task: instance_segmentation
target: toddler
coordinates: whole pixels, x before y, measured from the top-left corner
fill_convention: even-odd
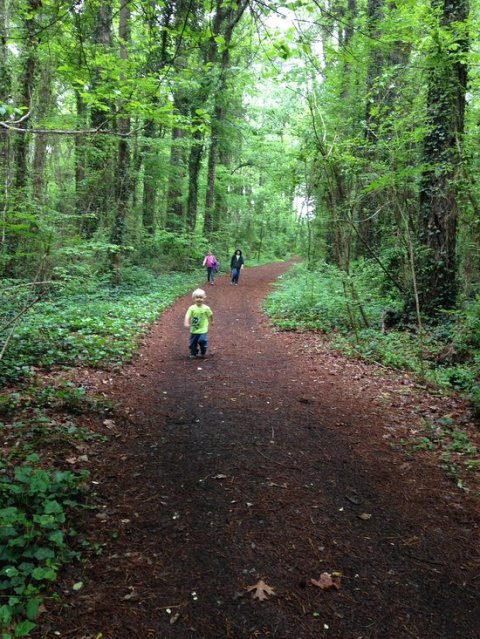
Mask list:
[[[213,313],[209,306],[205,305],[206,293],[201,289],[197,289],[191,294],[194,302],[188,309],[185,315],[184,323],[185,327],[190,329],[190,338],[189,342],[190,354],[190,359],[196,359],[200,351],[200,357],[205,357],[208,349],[208,333],[209,321],[213,322]]]

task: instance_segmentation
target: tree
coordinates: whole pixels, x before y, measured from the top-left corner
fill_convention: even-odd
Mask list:
[[[428,59],[428,94],[426,115],[428,130],[423,143],[423,153],[425,165],[420,186],[420,242],[423,249],[420,278],[420,294],[422,309],[429,317],[435,317],[441,308],[451,308],[455,306],[457,290],[457,260],[456,251],[458,216],[458,200],[456,184],[460,172],[462,141],[464,129],[467,76],[466,56],[468,49],[467,27],[468,9],[468,0],[452,0],[448,2],[432,0],[433,23],[432,28],[432,50]]]
[[[125,227],[128,210],[130,191],[130,146],[129,141],[126,137],[130,130],[130,117],[122,113],[122,103],[116,108],[120,114],[118,118],[118,131],[120,135],[118,142],[118,151],[117,168],[115,174],[116,183],[115,187],[116,203],[113,227],[111,238],[113,246],[112,263],[115,283],[119,283],[121,279],[120,270],[122,252],[124,248]],[[128,47],[130,43],[131,29],[130,20],[131,14],[129,0],[121,0],[119,19],[120,61],[124,63],[128,60]]]

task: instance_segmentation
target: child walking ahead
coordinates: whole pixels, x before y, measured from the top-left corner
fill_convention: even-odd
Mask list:
[[[199,349],[201,357],[205,357],[208,347],[208,334],[209,320],[213,323],[213,313],[209,306],[205,305],[206,293],[201,289],[197,289],[191,294],[194,302],[188,309],[185,315],[184,322],[184,326],[190,329],[190,338],[189,342],[190,354],[190,358],[193,359],[199,355]]]

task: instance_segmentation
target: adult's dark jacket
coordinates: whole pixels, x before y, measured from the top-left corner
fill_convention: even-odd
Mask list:
[[[230,268],[231,266],[231,269],[237,268],[235,269],[240,269],[241,267],[244,263],[244,259],[242,255],[243,254],[238,255],[234,254],[231,259]]]

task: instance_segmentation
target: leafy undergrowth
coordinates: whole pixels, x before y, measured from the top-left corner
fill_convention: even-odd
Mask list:
[[[468,474],[480,471],[480,451],[470,438],[467,432],[459,427],[451,417],[445,416],[435,420],[430,419],[425,421],[422,428],[408,439],[401,439],[402,446],[411,454],[421,451],[429,451],[436,454],[440,465],[455,482],[458,488],[468,490]]]
[[[347,278],[337,268],[325,265],[320,271],[308,272],[302,264],[297,266],[282,277],[277,288],[265,303],[265,309],[274,325],[282,330],[313,331],[324,334],[332,347],[347,355],[412,373],[423,383],[427,383],[438,392],[445,393],[456,391],[471,402],[473,416],[480,416],[480,299],[472,302],[460,312],[446,317],[444,322],[419,334],[412,325],[382,330],[382,317],[386,308],[393,314],[399,314],[399,300],[381,292],[381,287],[375,284],[379,277],[374,266],[362,264],[357,272]],[[459,487],[463,487],[462,473],[480,470],[480,453],[465,431],[447,418],[445,422],[427,422],[421,432],[415,433],[402,443],[411,453],[420,450],[435,451],[440,464],[456,480]]]
[[[4,283],[0,326],[7,327],[2,336],[6,347],[0,362],[0,381],[6,388],[0,396],[0,639],[29,636],[42,609],[45,595],[50,592],[62,565],[78,560],[87,541],[80,541],[74,527],[75,513],[94,506],[88,467],[90,453],[106,442],[106,436],[88,428],[88,415],[108,414],[112,408],[104,398],[90,396],[84,387],[62,378],[61,370],[79,366],[113,368],[129,360],[138,347],[139,339],[163,310],[179,296],[198,284],[199,274],[172,274],[156,277],[139,268],[124,272],[124,284],[114,288],[100,282],[78,282],[47,291],[39,302],[29,306],[29,289]]]
[[[160,313],[179,296],[198,284],[199,274],[172,273],[157,277],[144,270],[132,268],[124,273],[123,285],[114,287],[98,282],[79,282],[66,288],[50,291],[22,317],[21,322],[16,325],[0,363],[0,384],[10,384],[31,375],[39,368],[82,366],[112,367],[121,365],[130,358],[137,348],[139,339]],[[3,291],[7,303],[3,305],[0,326],[7,323],[16,313],[24,301],[17,288],[13,286]]]
[[[112,407],[101,397],[87,397],[85,389],[70,382],[57,381],[53,384],[30,386],[0,395],[0,434],[1,438],[0,487],[0,626],[2,639],[28,636],[36,626],[35,620],[42,610],[45,593],[50,591],[62,565],[79,559],[81,547],[72,524],[72,515],[75,510],[89,508],[89,471],[84,467],[88,462],[88,451],[106,438],[75,422],[81,414],[107,414]]]

